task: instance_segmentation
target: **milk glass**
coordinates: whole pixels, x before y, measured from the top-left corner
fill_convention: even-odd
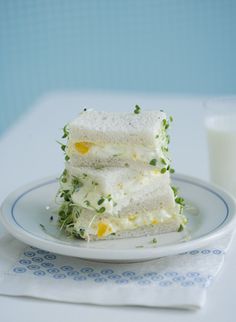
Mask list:
[[[236,197],[236,96],[234,97],[227,97],[217,98],[209,100],[204,103],[206,110],[206,118],[205,122],[207,133],[209,157],[209,162],[210,178],[212,182],[219,185],[230,192]]]

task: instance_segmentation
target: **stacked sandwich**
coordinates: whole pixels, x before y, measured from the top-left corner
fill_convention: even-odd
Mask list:
[[[65,127],[63,138],[67,138],[67,143],[62,145],[62,149],[65,153],[65,169],[60,178],[60,187],[58,193],[61,199],[61,204],[58,212],[59,216],[59,224],[68,234],[88,240],[134,237],[182,230],[187,220],[182,213],[184,200],[178,196],[175,188],[171,187],[170,174],[174,171],[170,166],[170,160],[168,156],[169,137],[167,131],[172,118],[168,121],[163,111],[150,111],[142,112],[137,105],[133,113],[120,113],[98,112],[86,109],[74,120]]]

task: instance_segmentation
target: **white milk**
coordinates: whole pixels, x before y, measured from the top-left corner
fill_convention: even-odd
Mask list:
[[[217,184],[221,186],[230,192],[236,197],[236,115],[230,115],[226,116],[212,116],[207,118],[206,123],[210,164],[210,172],[211,180]]]

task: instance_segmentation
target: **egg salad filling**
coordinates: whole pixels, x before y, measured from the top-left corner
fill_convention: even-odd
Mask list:
[[[175,209],[169,210],[163,208],[163,209],[148,211],[150,212],[138,213],[131,213],[124,216],[120,216],[116,217],[114,216],[94,214],[94,212],[78,209],[78,213],[71,218],[71,222],[66,226],[66,232],[70,235],[88,240],[91,236],[99,238],[97,239],[106,237],[110,235],[114,235],[118,233],[123,231],[132,230],[140,228],[145,227],[155,226],[162,223],[167,223],[174,219],[174,218],[178,218],[178,220],[180,227],[186,225],[186,219],[183,215],[179,213],[179,209]]]
[[[144,164],[149,164],[161,169],[165,166],[168,167],[170,161],[166,154],[164,149],[161,149],[159,145],[156,149],[150,148],[146,146],[136,145],[128,146],[130,145],[114,144],[101,144],[96,143],[86,142],[78,141],[80,142],[70,142],[68,149],[68,155],[72,160],[78,158],[89,155],[91,158],[98,159],[111,159],[129,160],[138,161]]]

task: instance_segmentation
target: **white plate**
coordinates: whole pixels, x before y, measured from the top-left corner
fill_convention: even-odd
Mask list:
[[[26,243],[40,248],[46,250],[65,255],[83,258],[92,260],[128,262],[149,260],[164,256],[173,255],[201,247],[224,235],[236,226],[236,207],[234,199],[225,192],[210,184],[197,179],[181,175],[175,175],[173,178],[173,184],[179,187],[182,195],[190,206],[185,212],[189,220],[188,228],[184,231],[180,233],[171,233],[155,236],[149,236],[119,240],[88,242],[82,240],[70,239],[58,230],[56,223],[57,219],[56,210],[57,206],[53,201],[55,197],[58,185],[55,177],[45,179],[32,183],[20,188],[8,196],[4,202],[1,209],[1,218],[4,225],[9,232],[18,239]],[[153,237],[157,238],[157,244],[152,243]],[[54,220],[49,220],[52,215]]]

